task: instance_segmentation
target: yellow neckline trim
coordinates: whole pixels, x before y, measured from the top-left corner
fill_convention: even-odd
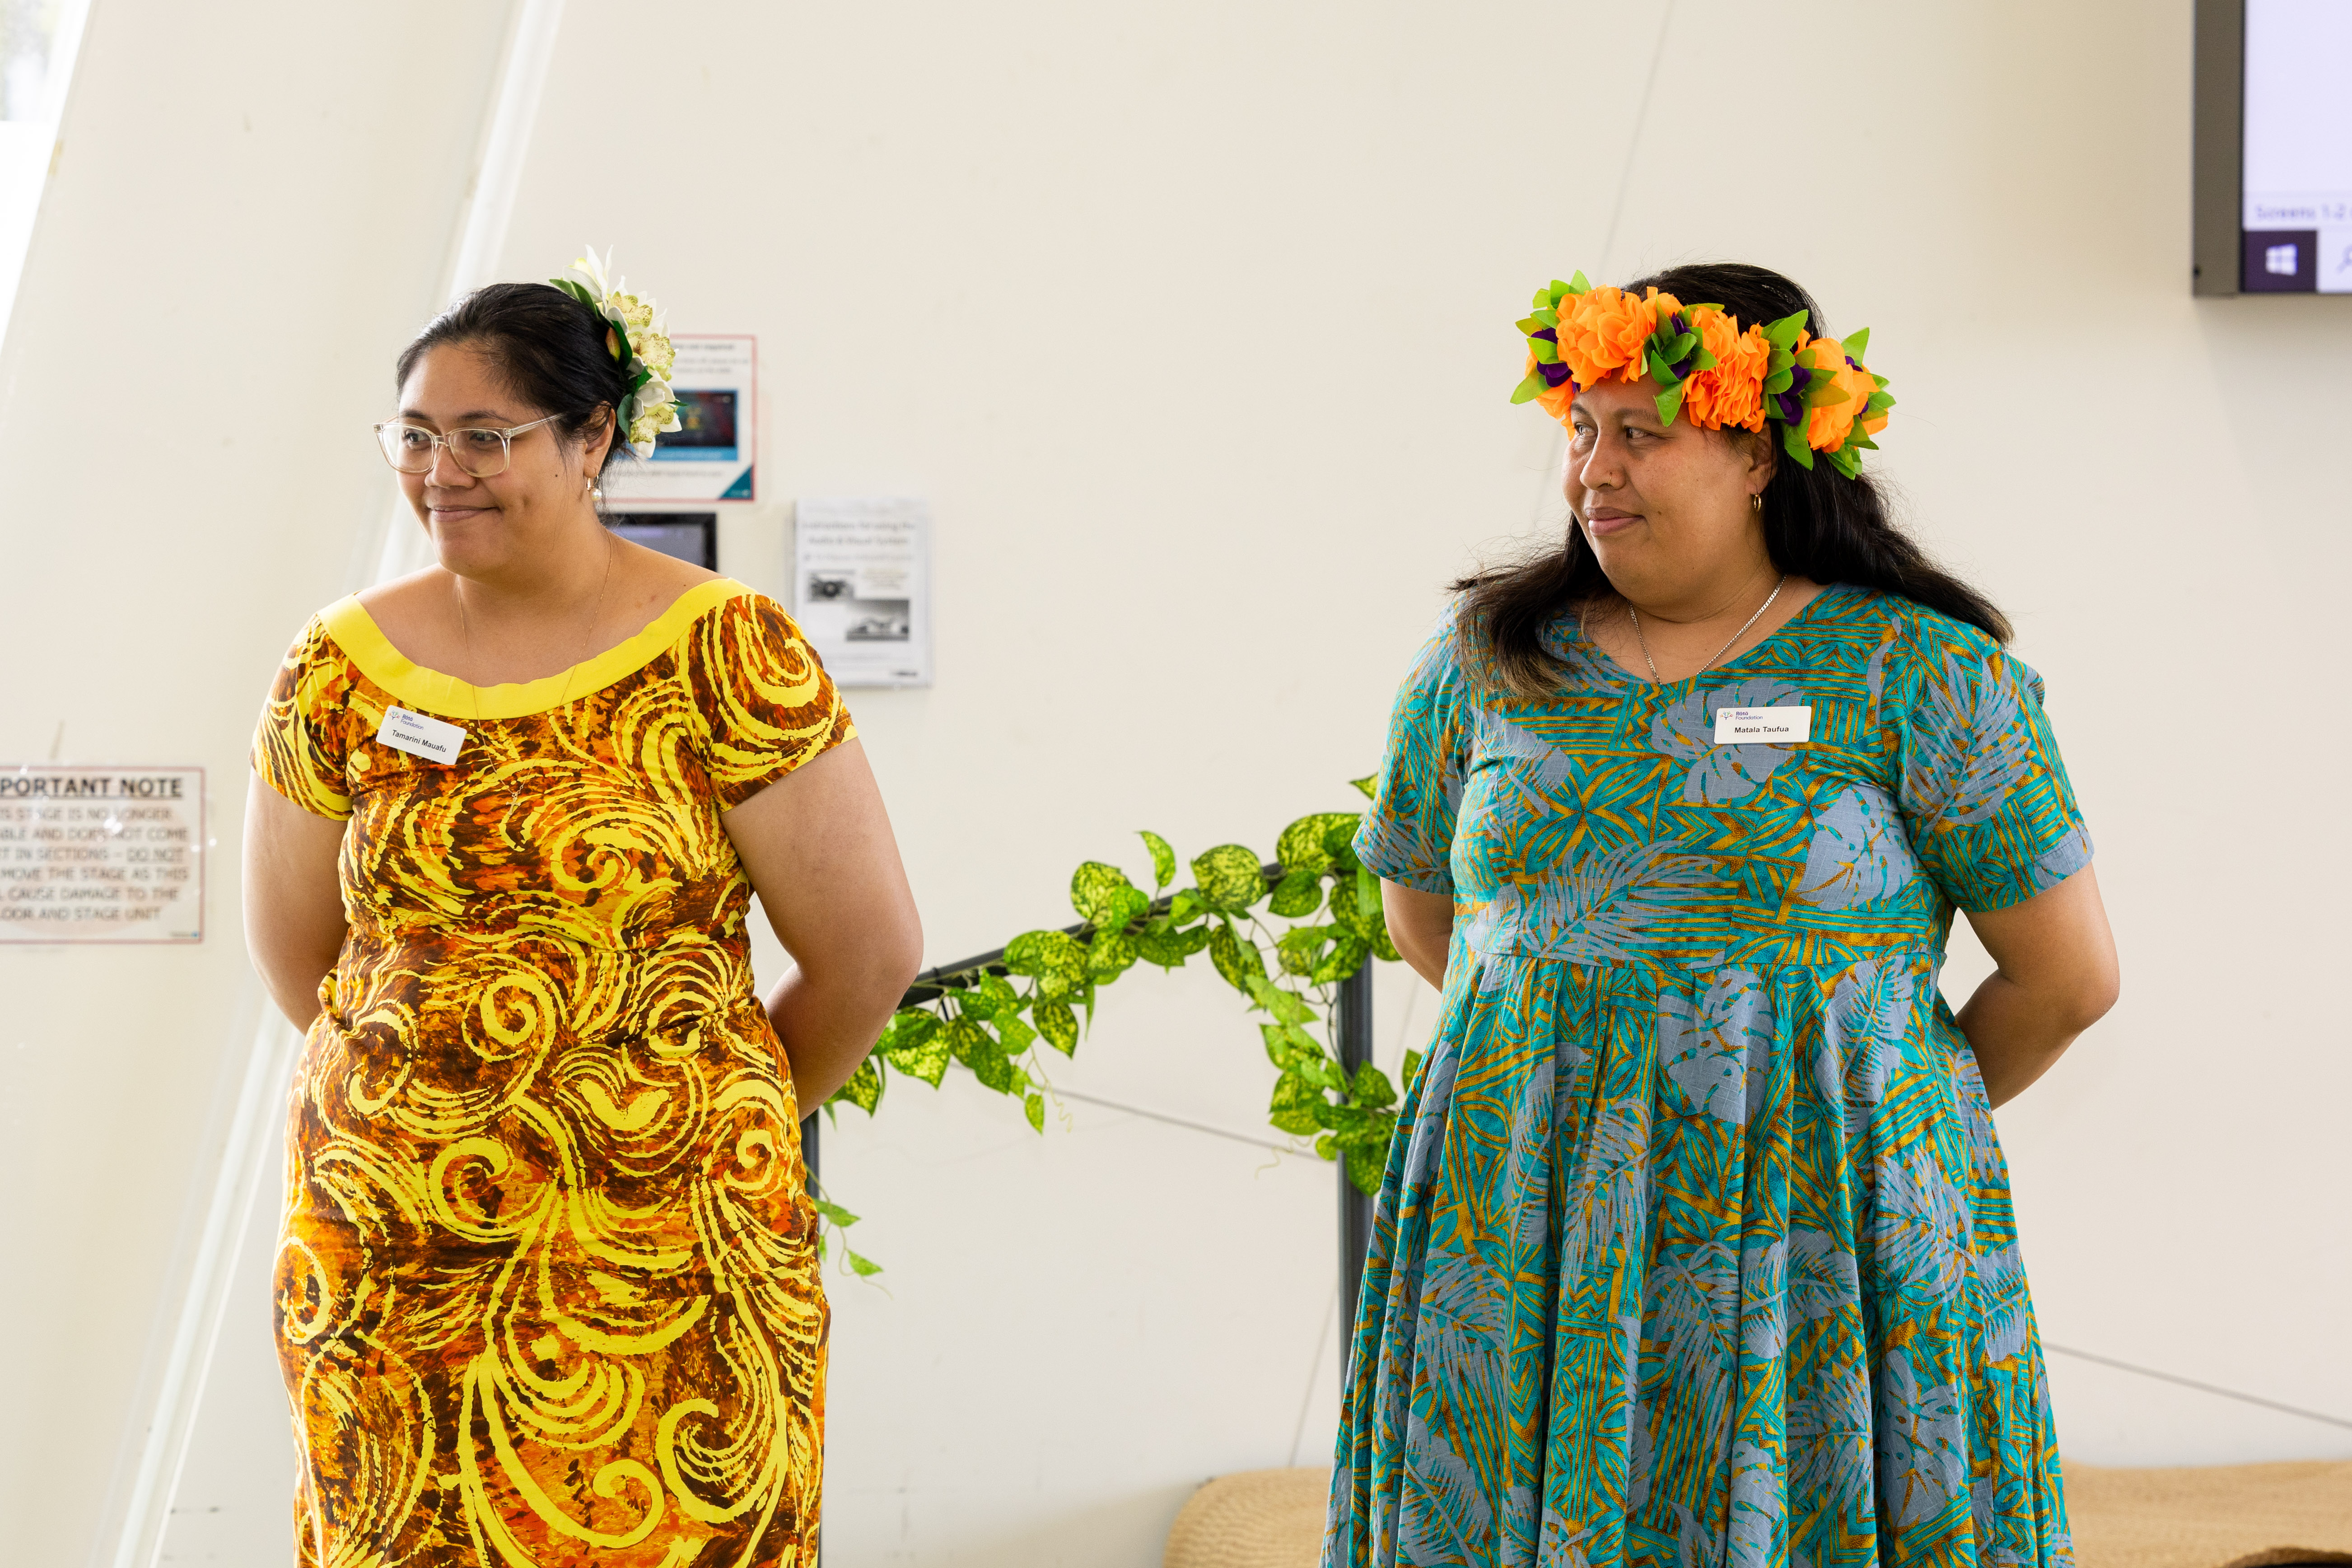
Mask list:
[[[343,598],[320,613],[327,634],[368,679],[409,708],[457,721],[516,719],[545,711],[597,692],[635,672],[670,648],[691,625],[711,608],[754,591],[735,580],[721,578],[701,583],[686,591],[652,622],[625,641],[564,671],[532,681],[481,688],[413,662],[393,645],[355,595]]]

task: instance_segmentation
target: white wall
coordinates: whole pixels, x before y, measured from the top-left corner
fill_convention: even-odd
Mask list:
[[[1512,320],[1537,282],[1725,254],[1781,266],[1820,293],[1838,328],[1865,325],[1901,403],[1880,457],[1921,532],[2016,614],[2091,821],[2128,970],[2126,1002],[2044,1085],[2003,1116],[2045,1336],[2054,1343],[2352,1417],[2352,1363],[2332,1352],[2352,1271],[2334,1121],[2351,1086],[2342,1015],[2323,993],[2345,944],[2340,740],[2329,721],[2348,508],[2326,459],[2351,408],[2352,316],[2336,300],[2188,297],[2189,5],[714,5],[671,11],[572,0],[501,271],[540,278],[604,243],[683,329],[761,334],[763,500],[730,522],[728,569],[780,592],[790,497],[919,492],[939,515],[939,685],[856,699],[941,960],[1060,919],[1067,868],[1087,856],[1140,864],[1131,829],[1264,846],[1293,814],[1347,805],[1441,581],[1491,542],[1549,522],[1553,428],[1505,399],[1519,367]],[[1076,1100],[1040,1140],[992,1096],[900,1083],[879,1120],[827,1136],[825,1171],[889,1289],[837,1285],[826,1550],[841,1563],[1146,1563],[1187,1488],[1218,1470],[1322,1458],[1331,1426],[1328,1170]],[[0,739],[32,758],[69,715],[69,755],[235,763],[261,679],[304,612],[342,590],[350,542],[385,493],[364,448],[264,484],[189,477],[186,427],[142,500],[53,477],[74,420],[17,395],[5,423],[0,527],[57,604],[0,631],[15,671]],[[55,1346],[17,1384],[77,1409],[9,1436],[9,1476],[98,1496],[132,1394],[107,1360],[151,1312],[195,1145],[184,1108],[239,1042],[233,889],[215,879],[215,941],[201,954],[0,953],[10,991],[37,998],[6,1070],[31,1152],[3,1156],[54,1193],[9,1250],[110,1303],[8,1304],[10,1343]],[[216,288],[244,289],[240,407],[298,408],[324,433],[377,417],[381,369],[418,315],[434,246],[388,258],[380,213],[331,186],[338,207],[284,233],[214,225],[205,255]],[[1135,974],[1106,994],[1096,1035],[1056,1077],[1073,1089],[1252,1134],[1271,1074],[1217,982]],[[2053,1355],[2063,1442],[2080,1458],[2148,1464],[2352,1453],[2347,1432]],[[28,283],[141,354],[135,404],[156,421],[208,361],[162,331],[171,297],[105,314],[139,241],[96,210],[37,237]],[[257,113],[374,91],[386,139],[433,119],[393,89],[454,93],[449,58],[336,58],[331,29],[250,79]],[[183,1489],[183,1508],[219,1507],[221,1561],[282,1560],[283,1476],[217,1465]],[[108,39],[129,0],[106,0],[76,121],[169,98]],[[293,177],[217,140],[173,155],[191,206]],[[20,314],[8,357],[96,405],[124,387]],[[119,641],[85,663],[63,632],[126,601],[177,637],[167,674]],[[1381,995],[1383,1055],[1428,1026],[1393,975]],[[214,1453],[268,1412],[221,1398],[204,1415]],[[228,1330],[221,1368],[262,1366],[251,1325]],[[328,251],[379,269],[357,289],[329,278]]]
[[[110,1557],[159,1392],[232,1098],[257,1042],[261,1000],[243,953],[236,882],[247,741],[276,662],[307,610],[345,590],[384,507],[366,427],[386,403],[385,349],[428,309],[466,183],[502,11],[445,0],[411,8],[417,27],[387,29],[373,16],[289,3],[194,7],[141,0],[99,0],[0,365],[0,762],[199,763],[209,776],[206,940],[200,948],[0,948],[0,1561],[52,1565]]]

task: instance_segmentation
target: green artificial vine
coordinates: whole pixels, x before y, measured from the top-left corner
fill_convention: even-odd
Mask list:
[[[1348,1076],[1335,1048],[1337,987],[1371,958],[1398,960],[1383,921],[1379,879],[1359,863],[1351,846],[1361,813],[1316,813],[1282,830],[1271,864],[1243,845],[1218,845],[1190,861],[1193,885],[1171,891],[1179,867],[1175,849],[1156,832],[1140,832],[1152,859],[1153,889],[1148,894],[1115,865],[1088,860],[1072,875],[1070,898],[1082,923],[1070,929],[1028,931],[1008,941],[998,961],[925,973],[914,991],[930,994],[895,1014],[871,1054],[825,1109],[845,1103],[875,1115],[894,1074],[940,1087],[953,1064],[983,1088],[1018,1101],[1032,1129],[1043,1133],[1050,1086],[1035,1047],[1040,1039],[1068,1057],[1092,1022],[1097,993],[1142,962],[1173,972],[1204,951],[1216,972],[1266,1018],[1259,1026],[1267,1055],[1280,1071],[1267,1114],[1276,1130],[1306,1140],[1327,1161],[1346,1155],[1349,1178],[1367,1194],[1375,1190],[1397,1115],[1398,1089],[1370,1062]],[[838,1228],[856,1223],[858,1216],[823,1200],[818,1212]],[[862,1277],[880,1268],[845,1246],[845,1261]],[[1406,1053],[1406,1087],[1419,1068],[1420,1052]],[[1369,796],[1371,779],[1354,783]]]

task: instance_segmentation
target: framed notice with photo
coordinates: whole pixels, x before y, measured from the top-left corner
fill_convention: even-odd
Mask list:
[[[205,893],[205,773],[202,767],[0,765],[0,943],[194,943],[202,942]]]
[[[754,500],[756,341],[751,334],[677,334],[671,339],[676,354],[672,381],[681,428],[658,436],[651,457],[640,461],[625,457],[607,470],[603,482],[607,498],[616,508],[637,502],[708,503]]]
[[[931,684],[933,673],[930,622],[929,519],[925,502],[910,498],[802,499],[795,507],[794,616],[839,687],[919,687]]]

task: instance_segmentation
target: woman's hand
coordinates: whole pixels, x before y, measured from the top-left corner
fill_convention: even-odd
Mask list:
[[[775,933],[795,963],[766,998],[767,1012],[788,1057],[800,1113],[805,1117],[827,1101],[860,1066],[922,963],[921,927],[879,791],[859,742],[852,739],[779,779],[721,818]]]
[[[1433,894],[1414,889],[1383,879],[1381,884],[1383,912],[1391,942],[1406,963],[1433,986],[1443,991],[1453,922],[1453,901],[1450,894]]]
[[[2087,867],[2064,880],[2009,908],[1968,915],[1971,926],[1998,967],[1958,1013],[1958,1022],[1974,1051],[1990,1103],[1997,1107],[2014,1098],[2050,1068],[2073,1041],[2113,1006],[2120,991],[2117,956],[2092,868]]]
[[[243,911],[249,953],[275,1003],[289,1020],[305,1030],[320,1011],[319,985],[336,963],[347,929],[338,885],[337,861],[347,824],[302,810],[255,775],[249,782],[243,850]]]

